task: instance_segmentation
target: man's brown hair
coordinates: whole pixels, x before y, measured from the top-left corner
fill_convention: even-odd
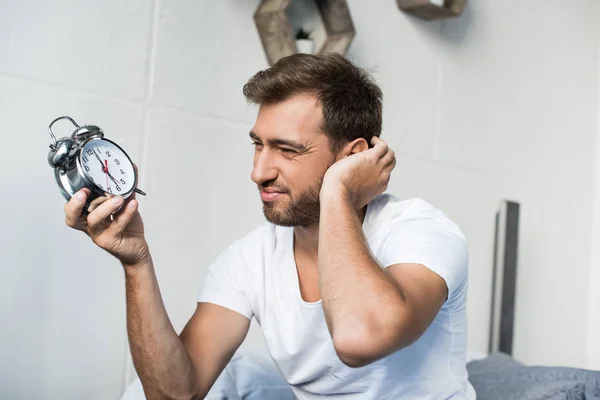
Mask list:
[[[369,74],[362,69],[354,65],[342,55],[335,53],[328,53],[322,55],[296,54],[281,58],[272,67],[258,72],[244,85],[243,92],[249,102],[257,104],[272,104],[284,101],[295,95],[302,94],[314,94],[322,107],[323,118],[322,129],[329,139],[332,151],[337,152],[347,143],[358,138],[364,138],[369,144],[373,136],[380,136],[382,121],[382,92]]]

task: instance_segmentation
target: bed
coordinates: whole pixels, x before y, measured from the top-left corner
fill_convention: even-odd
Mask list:
[[[516,279],[517,275],[517,262],[520,207],[519,203],[511,201],[503,201],[496,215],[496,222],[492,300],[488,354],[469,353],[467,367],[470,381],[477,395],[477,400],[588,400],[600,400],[600,371],[596,371],[558,366],[528,366],[517,361],[512,355]]]
[[[470,381],[477,395],[477,400],[564,400],[600,400],[600,371],[594,371],[564,367],[527,366],[520,363],[510,356],[503,353],[493,353],[484,358],[471,361],[467,366]]]

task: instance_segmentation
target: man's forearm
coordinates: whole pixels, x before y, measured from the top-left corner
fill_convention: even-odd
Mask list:
[[[127,309],[127,329],[133,361],[148,399],[181,398],[193,399],[199,391],[195,370],[192,362],[187,352],[169,320],[160,292],[152,261],[150,260],[135,266],[125,266]]]
[[[372,257],[362,230],[362,226],[356,211],[340,193],[325,193],[321,199],[321,211],[319,233],[319,274],[322,302],[327,322],[334,341],[348,341],[349,336],[356,335],[357,342],[374,332],[382,333],[397,321],[399,308],[403,303],[403,297],[397,285],[382,269]]]

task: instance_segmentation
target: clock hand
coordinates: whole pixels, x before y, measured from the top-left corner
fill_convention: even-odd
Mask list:
[[[144,196],[146,196],[146,193],[140,189],[138,188],[134,188],[134,192],[135,192]],[[109,178],[110,177],[117,186],[119,183],[107,170],[107,174]]]
[[[107,160],[105,160],[105,164],[103,164],[103,168],[102,169],[107,175],[107,177],[110,177],[113,182],[118,185],[118,183],[114,177],[110,173],[108,169]],[[146,196],[146,193],[140,189],[135,187],[134,192],[135,192],[144,196]],[[94,154],[102,165],[102,161],[93,148],[92,149],[94,153]],[[107,184],[107,189],[108,187],[108,182]]]
[[[107,182],[108,182],[108,176],[118,187],[119,183],[112,175],[109,171],[108,167],[107,160],[105,160],[105,164],[106,166],[104,170],[107,176]],[[107,183],[107,187],[108,187],[108,183]]]
[[[104,169],[104,163],[103,165],[102,161],[98,155],[93,147],[92,146],[92,150],[94,154],[103,167],[103,171]]]
[[[109,187],[108,184],[108,164],[106,159],[105,162],[105,167],[103,169],[104,173],[107,175],[106,179],[106,183],[107,189],[107,191]]]
[[[113,182],[118,185],[119,183],[112,175],[111,173],[110,175],[110,171],[109,173],[107,168],[107,173],[108,177],[110,177]]]

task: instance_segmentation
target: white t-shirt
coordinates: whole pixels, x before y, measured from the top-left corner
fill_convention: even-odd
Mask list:
[[[324,395],[337,399],[465,399],[471,397],[466,368],[467,321],[466,304],[468,267],[466,240],[458,227],[444,214],[421,199],[401,200],[389,194],[381,194],[368,205],[363,225],[363,229],[372,253],[382,268],[399,263],[420,263],[431,269],[444,279],[449,289],[448,298],[433,322],[423,335],[413,344],[371,364],[358,368],[348,367],[339,360],[327,327],[321,302],[309,303],[301,299],[293,249],[293,228],[277,226],[265,223],[228,247],[210,267],[200,288],[198,301],[214,303],[235,311],[249,318],[255,317],[262,329],[268,350],[276,365],[298,399],[317,399]]]

